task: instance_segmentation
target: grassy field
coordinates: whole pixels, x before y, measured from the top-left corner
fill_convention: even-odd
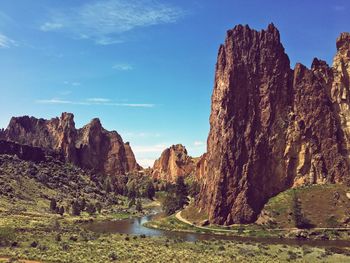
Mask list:
[[[313,227],[319,228],[350,227],[350,200],[346,195],[346,193],[350,193],[350,188],[344,185],[334,184],[327,184],[325,185],[314,185],[302,187],[294,189],[290,189],[270,199],[268,203],[265,206],[263,212],[269,218],[269,222],[268,226],[276,228],[289,228],[294,227],[293,214],[293,196],[295,195],[301,205],[301,210],[303,214]]]
[[[286,238],[300,238],[319,239],[342,240],[350,240],[350,201],[346,195],[350,191],[348,187],[344,185],[312,185],[288,190],[270,199],[263,209],[264,218],[263,223],[255,224],[237,224],[229,226],[210,225],[202,227],[201,223],[207,219],[207,215],[196,207],[193,202],[181,212],[181,217],[193,225],[192,226],[180,221],[174,216],[159,218],[146,224],[148,227],[176,231],[181,231],[203,233],[209,233],[247,237],[254,237],[267,238],[271,237]],[[293,197],[296,197],[300,205],[303,216],[310,222],[311,229],[297,229],[295,225],[293,214]]]
[[[68,216],[63,217],[47,214],[5,215],[1,214],[0,235],[8,240],[7,245],[0,246],[0,258],[10,258],[1,261],[5,262],[16,259],[25,259],[36,260],[40,262],[129,262],[269,262],[273,261],[280,262],[349,262],[350,258],[344,250],[303,247],[296,247],[281,245],[266,245],[228,241],[215,241],[185,242],[181,240],[141,236],[132,236],[117,234],[98,234],[84,230],[78,220],[73,220]]]
[[[35,164],[22,161],[12,157],[0,157],[0,262],[21,262],[18,260],[31,260],[24,263],[60,262],[202,262],[350,262],[350,253],[347,249],[331,248],[327,249],[284,245],[264,245],[257,243],[218,240],[187,242],[175,238],[169,239],[160,237],[132,236],[120,234],[99,234],[87,230],[83,224],[93,221],[122,219],[139,216],[153,210],[164,197],[164,192],[157,193],[155,202],[142,198],[143,212],[136,211],[135,205],[129,207],[128,197],[105,193],[91,176],[78,168],[63,164]],[[175,231],[228,234],[262,237],[278,236],[282,233],[266,226],[253,225],[237,225],[226,227],[211,225],[204,229],[181,222],[174,216],[166,217],[159,215],[156,220],[146,224],[150,227]],[[327,220],[328,223],[340,222],[345,214],[343,210],[348,208],[344,194],[349,189],[333,186],[321,186],[314,188],[297,189],[297,195],[302,199],[302,211],[315,225],[320,214],[311,215],[312,209],[320,209],[319,204],[311,205],[315,195],[324,194],[327,200],[336,197],[337,203],[326,203],[337,208],[322,207],[329,217],[334,214],[336,220]],[[291,193],[287,191],[273,198],[265,208],[270,220],[282,220],[280,226],[288,226],[288,214],[291,207]],[[91,216],[84,209],[79,216],[72,216],[71,202],[77,198],[94,204],[98,202],[102,204],[102,211]],[[191,204],[182,214],[191,222],[198,224],[206,219],[206,215]],[[55,198],[58,205],[67,208],[62,216],[50,210],[50,198]],[[223,232],[222,230],[232,231],[232,233]],[[322,220],[327,219],[325,214]],[[339,198],[335,192],[339,192]]]

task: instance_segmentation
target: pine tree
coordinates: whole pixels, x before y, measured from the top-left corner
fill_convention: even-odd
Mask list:
[[[154,186],[152,182],[148,182],[148,183],[146,187],[146,193],[147,197],[151,200],[153,200],[153,199],[155,195],[155,190]]]
[[[59,213],[62,217],[64,214],[65,210],[63,206],[62,205],[59,209]]]
[[[74,202],[73,200],[72,207],[72,215],[75,216],[80,216],[81,211],[79,202],[76,200]]]
[[[141,212],[142,212],[143,208],[142,209],[142,204],[141,199],[138,199],[136,203],[136,211]]]
[[[86,211],[90,214],[88,215],[92,215],[96,213],[96,208],[92,203],[88,203],[86,209]]]
[[[97,211],[100,215],[102,208],[102,206],[98,201],[95,205]]]
[[[179,176],[176,181],[175,190],[176,197],[178,201],[178,205],[180,209],[181,208],[189,203],[187,187],[185,184],[183,176]]]
[[[109,176],[108,176],[104,182],[104,189],[106,193],[110,193],[112,191],[111,180]]]
[[[296,227],[301,229],[305,228],[309,228],[313,225],[311,225],[309,220],[306,218],[302,212],[301,203],[299,200],[295,190],[293,190],[292,203],[293,217],[295,224]]]
[[[57,207],[57,203],[55,199],[52,198],[50,202],[50,209],[51,211],[56,212]]]

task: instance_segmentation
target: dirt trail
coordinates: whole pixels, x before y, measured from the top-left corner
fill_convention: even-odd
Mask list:
[[[199,226],[192,223],[187,220],[181,216],[181,212],[183,211],[179,211],[175,216],[178,220],[184,223],[200,229],[203,229],[218,232],[229,232],[234,233],[238,232],[236,230],[220,229],[215,229],[207,227]],[[350,228],[313,228],[310,230],[334,230],[343,231],[350,230]],[[286,231],[301,230],[303,229],[293,228],[277,228],[275,229],[265,229],[268,231]]]

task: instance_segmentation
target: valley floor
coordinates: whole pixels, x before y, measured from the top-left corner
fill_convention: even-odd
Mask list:
[[[350,262],[350,252],[343,249],[329,248],[325,249],[305,246],[270,245],[248,242],[244,242],[222,240],[187,242],[177,239],[157,237],[135,236],[120,234],[100,234],[87,231],[83,226],[82,219],[78,217],[53,215],[49,213],[43,213],[23,212],[18,214],[12,213],[7,213],[3,211],[1,215],[0,228],[2,240],[7,239],[8,242],[0,247],[0,262],[15,262],[15,259],[33,260],[29,263],[40,262],[142,262],[269,262],[273,261],[280,262]]]

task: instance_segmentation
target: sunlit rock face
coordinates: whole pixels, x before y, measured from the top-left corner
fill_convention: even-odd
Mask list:
[[[1,138],[13,141],[23,144],[54,150],[63,154],[66,161],[71,162],[83,168],[92,170],[97,173],[102,173],[106,175],[116,175],[123,174],[140,169],[140,167],[136,162],[135,157],[129,144],[125,144],[119,134],[115,131],[108,131],[103,128],[99,119],[93,119],[91,122],[80,129],[75,129],[74,115],[70,113],[62,113],[61,117],[54,118],[50,120],[39,119],[32,117],[25,116],[21,117],[13,117],[8,126],[2,133]]]
[[[344,151],[349,156],[348,150],[350,147],[350,110],[349,106],[350,102],[350,33],[342,33],[337,40],[337,53],[334,58],[333,65],[333,73],[334,77],[333,82],[331,86],[331,98],[337,112],[338,112],[342,131],[344,139],[342,147]]]
[[[280,33],[272,23],[267,29],[259,32],[246,26],[239,25],[228,31],[225,42],[219,49],[212,100],[210,122],[210,131],[207,144],[206,169],[202,184],[198,205],[207,211],[212,223],[225,224],[254,222],[269,198],[291,187],[308,184],[343,182],[348,180],[349,168],[347,160],[348,142],[350,137],[349,106],[349,34],[342,34],[337,42],[338,52],[332,69],[323,61],[314,58],[311,70],[298,63],[292,71],[289,60],[280,41]]]
[[[196,163],[194,159],[188,155],[186,148],[182,144],[177,144],[165,149],[162,153],[159,159],[156,160],[153,166],[152,177],[156,179],[164,180],[170,182],[175,182],[178,176],[187,176],[193,174],[195,171]]]

